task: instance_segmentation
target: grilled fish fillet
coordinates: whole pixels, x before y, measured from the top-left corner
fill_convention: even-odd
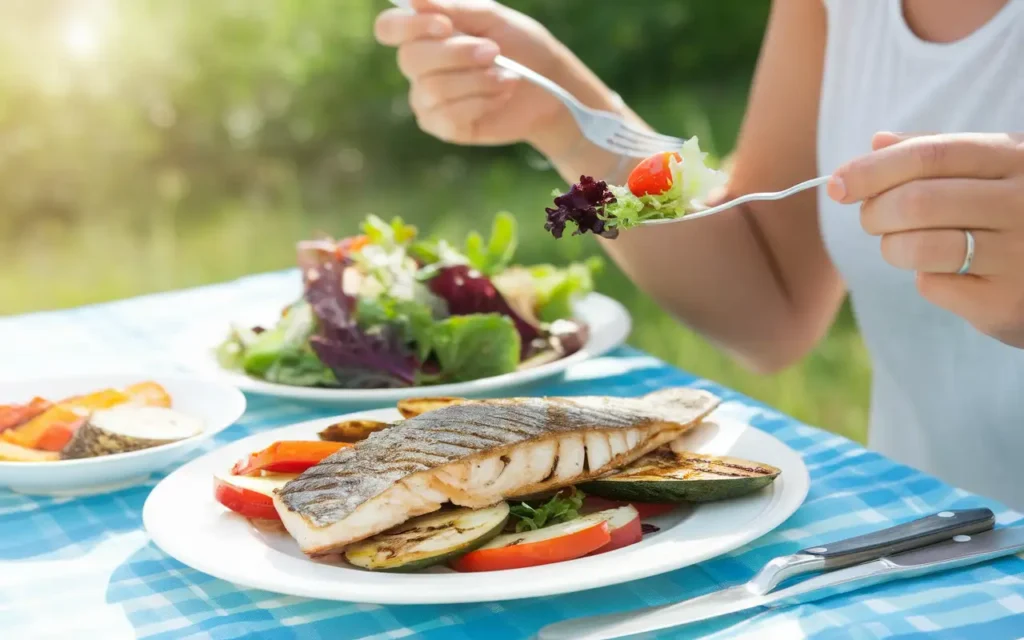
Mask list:
[[[698,423],[720,403],[717,397],[701,389],[679,388],[656,392],[640,398],[584,397],[479,400],[436,409],[375,432],[362,442],[333,454],[282,487],[273,499],[284,525],[305,553],[314,556],[337,552],[347,546],[449,503],[472,508],[483,508],[509,498],[567,486],[605,474],[678,437]]]

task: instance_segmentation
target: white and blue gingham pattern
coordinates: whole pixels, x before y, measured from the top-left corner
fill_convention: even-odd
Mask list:
[[[157,478],[145,485],[106,495],[74,499],[27,497],[0,489],[0,638],[315,638],[526,639],[544,625],[564,618],[655,605],[701,594],[744,580],[770,558],[816,544],[863,533],[946,508],[988,506],[997,512],[1001,526],[1018,521],[1021,515],[877,455],[848,440],[802,424],[708,381],[698,380],[636,350],[624,348],[529,389],[528,393],[636,395],[660,386],[698,384],[719,393],[751,422],[802,454],[812,478],[806,503],[776,531],[737,551],[693,567],[626,584],[559,596],[505,602],[444,606],[377,606],[311,600],[240,588],[183,566],[156,549],[141,528],[141,509]],[[998,640],[1024,638],[1024,559],[1012,557],[981,566],[873,588],[786,610],[747,612],[658,634],[658,638],[811,638],[818,640],[874,638]],[[52,374],[55,362],[63,372],[136,370],[144,373],[181,369],[170,360],[168,339],[197,318],[224,318],[253,300],[289,300],[297,285],[294,272],[258,276],[231,283],[72,310],[0,319],[3,352],[0,379]],[[337,413],[330,409],[250,395],[246,416],[207,445],[207,450],[264,429]]]

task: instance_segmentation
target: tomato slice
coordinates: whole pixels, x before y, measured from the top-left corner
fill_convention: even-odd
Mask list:
[[[351,443],[324,441],[279,441],[260,451],[252,454],[246,459],[236,463],[231,472],[236,475],[249,475],[262,471],[285,473],[301,473],[342,448],[351,447]]]
[[[628,502],[608,499],[589,495],[584,499],[583,512],[588,514],[600,511],[622,507],[628,505],[632,505],[637,511],[641,519],[646,519],[667,513],[675,509],[678,505],[674,503],[660,503]]]
[[[604,516],[609,526],[610,540],[607,544],[588,555],[595,555],[622,548],[641,541],[643,535],[640,516],[636,508],[630,504],[618,508],[600,512],[594,515]]]
[[[604,518],[587,516],[583,518],[533,531],[499,535],[481,548],[470,552],[454,560],[451,566],[458,571],[467,572],[494,571],[530,567],[570,560],[581,557],[608,544],[611,540],[608,523]]]
[[[640,197],[646,195],[659,195],[665,193],[672,187],[673,179],[670,163],[670,158],[674,157],[678,163],[682,161],[679,153],[661,152],[645,159],[632,170],[627,182],[628,186],[633,195]]]
[[[280,520],[279,516],[273,504],[273,491],[295,478],[297,474],[283,474],[253,477],[222,475],[214,476],[214,497],[220,504],[237,513],[248,518]]]

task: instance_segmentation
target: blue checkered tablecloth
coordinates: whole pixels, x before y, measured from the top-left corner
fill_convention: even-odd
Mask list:
[[[530,389],[529,393],[635,395],[658,387],[683,384],[701,385],[722,395],[731,409],[802,454],[813,480],[806,503],[777,530],[735,552],[695,566],[635,582],[567,595],[514,601],[448,606],[379,606],[312,600],[240,588],[186,567],[157,550],[143,531],[140,511],[156,480],[118,493],[76,499],[27,497],[0,489],[0,639],[77,638],[374,638],[514,639],[530,637],[542,625],[569,617],[654,605],[698,595],[744,580],[770,558],[816,544],[863,533],[945,508],[990,506],[1003,526],[1023,516],[871,452],[850,441],[797,422],[743,396],[673,368],[634,349],[623,348]],[[658,634],[658,638],[870,638],[998,640],[1024,638],[1024,559],[1012,557],[981,566],[877,587],[781,611],[753,611]],[[0,318],[0,380],[52,374],[55,361],[63,371],[177,371],[172,337],[200,318],[229,318],[252,301],[285,302],[298,290],[294,271],[256,276],[231,283],[58,312]],[[255,432],[338,412],[330,409],[250,395],[246,416],[207,445],[208,450]]]

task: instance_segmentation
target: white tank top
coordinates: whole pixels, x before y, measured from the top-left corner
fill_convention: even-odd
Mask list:
[[[836,204],[822,193],[819,197],[821,226],[827,249],[850,290],[852,304],[873,363],[873,376],[869,447],[966,490],[994,498],[1017,510],[1024,510],[1024,352],[982,334],[964,320],[924,300],[915,290],[914,273],[893,268],[881,259],[879,239],[866,234],[859,225],[858,206]],[[900,0],[824,0],[828,11],[828,41],[818,127],[818,158],[821,174],[830,173],[850,158],[869,152],[872,134],[882,130],[902,132],[1024,132],[1024,0],[1011,0],[989,22],[964,39],[950,44],[929,43],[917,37],[905,22]]]

